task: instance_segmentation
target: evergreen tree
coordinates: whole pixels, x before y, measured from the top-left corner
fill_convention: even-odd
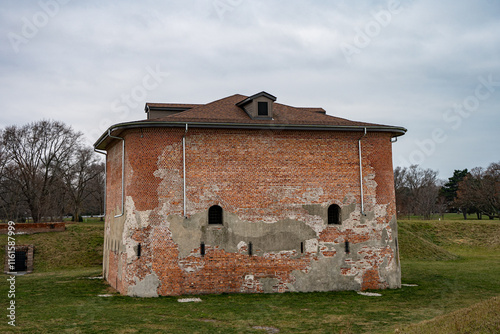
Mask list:
[[[447,183],[440,189],[440,195],[444,197],[446,201],[448,207],[450,211],[455,211],[460,208],[454,207],[454,202],[457,196],[457,192],[458,190],[459,184],[465,177],[468,173],[467,169],[462,170],[455,170],[453,176],[449,178]]]

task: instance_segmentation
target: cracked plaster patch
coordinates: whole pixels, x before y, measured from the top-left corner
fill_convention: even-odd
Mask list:
[[[242,241],[240,241],[237,245],[237,249],[239,253],[243,253],[247,251],[248,247],[246,242]]]
[[[182,194],[181,187],[182,184],[180,171],[176,169],[163,168],[159,168],[152,174],[156,177],[161,179],[157,189],[161,210],[164,213],[171,213],[179,211],[179,204],[175,203],[175,199],[182,198]]]
[[[319,201],[322,195],[323,197],[324,192],[323,188],[314,189],[312,188],[307,188],[306,192],[302,195],[302,197],[306,203],[312,203],[319,202]]]
[[[128,295],[134,297],[158,297],[157,289],[160,283],[160,281],[156,273],[152,273],[147,275],[143,280],[140,280],[136,277],[134,277],[135,285],[128,285]]]
[[[127,263],[131,263],[136,257],[136,248],[139,243],[131,238],[131,237],[136,230],[149,226],[149,216],[152,210],[142,211],[136,211],[134,202],[132,196],[127,196],[125,203],[125,209],[126,215],[122,237],[122,243],[125,249],[127,261]]]
[[[318,239],[309,239],[305,241],[305,252],[308,253],[317,253],[318,251],[319,244]]]

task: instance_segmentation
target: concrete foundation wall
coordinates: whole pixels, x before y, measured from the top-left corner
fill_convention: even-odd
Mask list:
[[[186,138],[186,212],[184,217],[183,201],[182,137],[185,129],[157,128],[126,131],[125,174],[125,213],[123,217],[113,218],[121,213],[121,143],[117,141],[108,151],[107,211],[105,232],[104,273],[108,282],[122,293],[134,296],[147,296],[234,292],[263,292],[356,290],[400,287],[400,266],[398,261],[391,144],[388,133],[370,133],[362,140],[365,216],[360,213],[360,193],[358,140],[362,135],[352,132],[322,132],[190,129]],[[223,225],[208,225],[208,208],[216,204],[223,208]],[[341,206],[341,225],[327,224],[327,209],[332,203]],[[206,254],[200,254],[203,243]]]

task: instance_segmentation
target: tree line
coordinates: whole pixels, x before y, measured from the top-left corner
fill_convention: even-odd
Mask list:
[[[61,122],[43,120],[20,126],[12,125],[0,130],[0,220],[10,220],[21,222],[30,217],[34,222],[49,221],[62,221],[64,216],[71,215],[77,222],[82,214],[98,215],[103,213],[104,197],[105,167],[104,163],[92,148],[84,145],[83,134],[75,131],[70,127]]]
[[[104,213],[104,202],[105,164],[92,148],[84,145],[83,134],[60,122],[43,120],[20,126],[13,125],[0,130],[0,220],[25,221],[29,216],[34,222],[49,221],[61,221],[64,216],[71,215],[77,222],[82,214],[97,215]],[[397,167],[394,171],[395,190],[397,210],[400,215],[417,215],[429,220],[433,214],[448,212],[461,212],[467,220],[467,214],[476,214],[479,220],[485,215],[491,219],[498,218],[500,211],[500,162],[491,164],[487,169],[477,167],[470,170],[455,170],[453,176],[446,181],[438,180],[438,172],[431,169],[424,169],[417,165],[406,167]]]
[[[421,216],[425,219],[430,219],[432,215],[437,213],[442,214],[446,212],[461,212],[466,220],[468,214],[476,214],[478,219],[482,219],[486,215],[489,219],[500,218],[500,162],[490,164],[487,168],[477,167],[470,170],[455,170],[453,175],[446,182],[437,178],[438,172],[431,169],[424,169],[417,165],[413,165],[409,167],[397,167],[394,171],[396,202],[397,210],[400,215],[416,215]]]

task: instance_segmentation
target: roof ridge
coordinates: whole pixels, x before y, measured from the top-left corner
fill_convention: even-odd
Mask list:
[[[201,108],[201,110],[206,109],[213,105],[218,103],[222,103],[223,101],[235,99],[236,101],[236,98],[241,101],[247,98],[246,96],[238,94],[233,94],[233,95],[213,101],[205,104],[201,104],[190,109],[179,113],[163,117],[163,118],[157,119],[160,120],[166,118],[170,119],[179,118],[185,117],[190,115],[191,114],[199,113]],[[236,107],[237,102],[233,103],[230,103],[235,105]]]
[[[273,119],[252,119],[240,104],[250,98],[240,94],[234,94],[229,96],[215,100],[205,104],[183,104],[186,105],[194,105],[190,109],[166,116],[149,120],[155,122],[175,122],[198,123],[209,123],[215,126],[218,124],[244,124],[251,125],[266,124],[270,125],[274,124],[280,126],[305,125],[313,127],[329,126],[352,127],[378,127],[397,128],[385,125],[350,120],[346,118],[330,115],[322,108],[318,107],[297,107],[275,102],[273,102]],[[252,96],[259,96],[270,93],[261,92]]]

